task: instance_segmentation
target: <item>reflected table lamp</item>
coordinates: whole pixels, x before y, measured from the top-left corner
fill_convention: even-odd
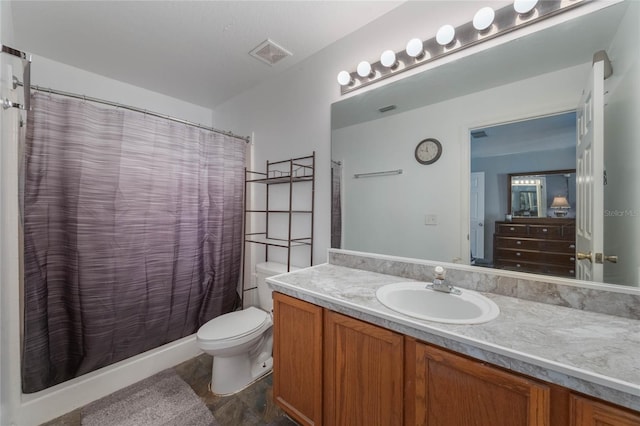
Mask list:
[[[569,209],[571,208],[569,202],[565,196],[555,196],[550,208],[554,210],[554,215],[557,217],[565,217],[568,213]]]

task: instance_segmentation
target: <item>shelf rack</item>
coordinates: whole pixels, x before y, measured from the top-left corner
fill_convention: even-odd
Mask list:
[[[245,211],[245,223],[249,222],[251,214],[265,214],[264,230],[260,232],[244,232],[244,251],[249,244],[259,244],[265,246],[265,261],[269,261],[269,247],[277,247],[286,249],[287,271],[291,270],[291,253],[293,248],[304,246],[309,247],[309,265],[312,265],[313,247],[313,232],[315,189],[315,150],[311,155],[286,160],[266,162],[266,172],[252,171],[245,169],[245,194],[244,199]],[[310,188],[306,189],[308,198],[310,195],[310,209],[293,209],[294,188],[300,182],[310,182]],[[264,209],[248,208],[248,201],[249,185],[260,184],[265,185],[265,192]],[[288,185],[288,203],[286,208],[272,208],[272,195],[270,189],[274,185]],[[293,236],[293,215],[310,215],[309,232],[302,236]],[[270,224],[273,215],[284,215],[286,219],[286,230],[273,228]]]

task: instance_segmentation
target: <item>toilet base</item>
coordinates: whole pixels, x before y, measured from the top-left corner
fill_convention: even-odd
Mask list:
[[[219,396],[225,396],[237,393],[249,386],[272,371],[273,365],[273,358],[269,357],[261,361],[255,360],[252,365],[250,357],[246,355],[228,357],[214,356],[213,359],[212,374],[210,388],[211,392]]]

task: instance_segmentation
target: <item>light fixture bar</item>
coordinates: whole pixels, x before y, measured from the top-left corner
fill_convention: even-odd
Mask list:
[[[549,18],[572,9],[585,3],[590,0],[549,0],[537,2],[531,10],[524,14],[516,12],[514,5],[509,5],[495,11],[495,17],[492,24],[482,30],[477,30],[471,21],[455,28],[453,41],[445,45],[439,44],[436,37],[423,41],[423,51],[415,56],[411,56],[404,50],[396,52],[394,66],[384,66],[380,60],[371,64],[371,69],[368,75],[362,76],[356,71],[351,72],[343,71],[342,79],[339,78],[341,95],[345,94],[380,81],[387,78],[436,60],[453,53]]]

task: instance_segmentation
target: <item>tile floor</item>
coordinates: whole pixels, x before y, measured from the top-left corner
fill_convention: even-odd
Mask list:
[[[209,355],[204,354],[174,367],[175,371],[184,381],[188,383],[209,409],[221,426],[247,426],[251,425],[286,426],[294,426],[298,424],[291,420],[272,401],[272,375],[270,374],[238,393],[227,397],[216,396],[208,390],[210,380],[212,359]],[[41,425],[45,426],[80,426],[82,421],[81,408]]]

